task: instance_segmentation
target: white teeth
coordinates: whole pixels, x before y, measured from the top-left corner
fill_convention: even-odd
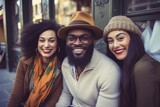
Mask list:
[[[73,52],[77,54],[78,54],[82,53],[83,49],[74,49]]]
[[[42,50],[45,52],[50,52],[50,50]]]
[[[122,49],[117,50],[114,51],[116,55],[117,54],[123,53],[124,50]]]
[[[120,53],[118,52],[123,52],[123,50],[118,50],[115,52]]]

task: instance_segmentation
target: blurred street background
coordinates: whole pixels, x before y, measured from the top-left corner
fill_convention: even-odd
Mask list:
[[[0,107],[6,107],[14,82],[16,73],[16,69],[18,61],[21,56],[20,41],[21,36],[21,32],[24,26],[28,23],[32,22],[36,22],[42,19],[56,20],[59,24],[64,26],[68,24],[70,16],[76,11],[84,11],[88,13],[93,16],[96,25],[103,29],[107,24],[111,17],[117,15],[125,15],[131,18],[140,28],[143,32],[148,25],[152,30],[155,21],[160,19],[160,0],[0,0]],[[101,52],[105,54],[106,45],[102,39],[96,41],[95,47]]]

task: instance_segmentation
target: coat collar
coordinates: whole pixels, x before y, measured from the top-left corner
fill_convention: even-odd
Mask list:
[[[24,57],[24,63],[28,65],[31,65],[29,64],[33,63],[33,57],[27,58]]]

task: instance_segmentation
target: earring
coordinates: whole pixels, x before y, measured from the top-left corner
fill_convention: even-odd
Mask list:
[[[36,53],[39,53],[37,47],[35,50]]]

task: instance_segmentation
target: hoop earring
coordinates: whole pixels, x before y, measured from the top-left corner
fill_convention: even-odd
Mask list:
[[[39,53],[37,47],[35,50],[36,53]]]

